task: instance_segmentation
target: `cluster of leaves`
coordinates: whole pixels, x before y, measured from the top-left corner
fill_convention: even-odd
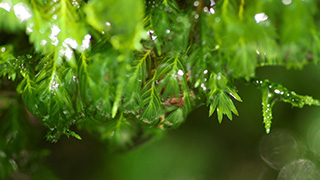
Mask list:
[[[22,97],[26,109],[34,116],[43,121],[48,130],[47,139],[54,142],[64,135],[82,138],[69,128],[74,125],[93,133],[103,139],[110,139],[116,144],[126,148],[145,140],[154,134],[165,129],[178,127],[186,118],[189,112],[199,105],[206,105],[210,108],[209,113],[210,117],[216,110],[220,124],[225,114],[231,120],[233,114],[239,115],[232,99],[242,102],[234,83],[235,79],[244,79],[260,88],[262,93],[264,123],[268,134],[272,118],[271,109],[277,99],[301,108],[304,104],[319,105],[318,101],[308,96],[301,96],[269,81],[255,82],[255,69],[262,66],[277,65],[299,68],[310,62],[317,63],[320,56],[319,5],[315,0],[304,1],[294,0],[288,4],[277,0],[246,1],[242,0],[207,1],[201,0],[192,1],[186,0],[110,0],[106,1],[92,0],[87,1],[79,0],[0,0],[0,29],[2,33],[0,45],[0,70],[1,84],[8,80],[14,81],[9,86],[13,86]],[[7,97],[3,95],[0,100]]]

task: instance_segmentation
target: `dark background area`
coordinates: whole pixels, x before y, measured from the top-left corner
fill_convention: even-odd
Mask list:
[[[260,91],[250,84],[239,82],[237,85],[239,94],[242,98],[242,103],[235,102],[240,115],[231,121],[226,118],[219,124],[215,113],[212,117],[208,117],[208,109],[204,107],[199,108],[192,112],[184,123],[177,129],[168,131],[166,135],[161,138],[150,141],[132,150],[125,152],[111,152],[106,144],[98,141],[84,133],[80,133],[84,140],[80,141],[73,138],[69,139],[64,137],[57,143],[53,144],[43,141],[45,147],[49,149],[51,153],[47,158],[45,163],[52,169],[54,174],[61,179],[79,179],[142,180],[146,179],[161,180],[230,180],[234,179],[241,180],[263,180],[280,179],[289,176],[298,176],[305,173],[317,175],[318,157],[317,153],[319,149],[315,142],[320,141],[317,129],[320,129],[320,114],[319,107],[312,107],[306,106],[302,109],[294,108],[289,104],[278,102],[273,109],[273,120],[271,133],[266,136],[262,118],[261,95]],[[311,64],[307,66],[302,70],[288,70],[282,67],[266,67],[257,69],[257,77],[282,84],[289,89],[303,95],[308,94],[320,100],[319,88],[320,79],[318,78],[320,74],[319,67]],[[299,160],[298,166],[304,166],[310,159],[313,164],[302,172],[288,170],[283,166]],[[280,171],[286,173],[278,176]],[[271,139],[268,141],[263,139]]]

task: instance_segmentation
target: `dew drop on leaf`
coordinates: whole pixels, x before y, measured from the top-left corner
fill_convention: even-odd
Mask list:
[[[209,10],[211,14],[215,14],[215,10],[213,8],[209,8],[211,9]],[[219,20],[220,22],[220,17]],[[216,21],[217,21],[217,20],[216,19]]]
[[[208,13],[209,11],[208,7],[204,7],[203,10],[205,13]]]
[[[0,8],[1,8],[9,12],[11,11],[12,1],[11,3],[11,1],[5,2],[7,1],[2,1],[0,4]],[[10,2],[11,4],[11,5],[9,4]]]
[[[23,3],[19,3],[17,4],[13,7],[16,17],[20,20],[18,21],[22,22],[26,21],[32,17],[31,11],[29,7],[28,7]]]

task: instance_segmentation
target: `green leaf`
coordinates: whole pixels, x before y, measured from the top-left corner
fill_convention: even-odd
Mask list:
[[[72,51],[76,50],[81,52],[85,50],[89,47],[89,43],[91,35],[87,34],[87,30],[85,27],[86,24],[82,21],[82,17],[80,13],[77,13],[78,9],[81,5],[81,1],[76,0],[73,3],[68,0],[62,0],[56,1],[52,0],[48,1],[44,1],[32,0],[31,5],[33,12],[32,17],[28,21],[26,30],[31,42],[34,43],[35,49],[39,52],[46,54],[58,53],[59,57],[65,57],[68,61],[71,66],[75,67],[74,52]]]
[[[11,46],[0,46],[0,77],[3,76],[8,76],[8,79],[10,79],[13,81],[14,81],[17,75],[17,71],[19,69],[15,67],[19,65],[15,65],[19,63],[15,61],[17,60],[16,59],[13,54],[13,47]]]
[[[218,91],[212,92],[209,99],[208,100],[208,105],[210,105],[209,116],[211,116],[214,112],[216,108],[219,122],[220,123],[222,122],[223,114],[227,115],[227,117],[231,120],[232,120],[232,116],[231,112],[235,114],[236,115],[238,115],[238,112],[229,96],[227,95],[225,91],[220,90]]]
[[[1,7],[0,8],[0,29],[10,33],[13,32],[18,32],[24,29],[26,25],[26,21],[30,18],[31,14],[30,6],[29,5],[27,1],[23,0],[0,0]]]
[[[110,34],[110,41],[114,48],[119,49],[126,50],[141,49],[140,41],[142,36],[143,31],[143,27],[141,21],[143,18],[143,2],[140,0],[111,0],[107,1],[93,0],[86,5],[85,10],[86,15],[88,23],[94,28],[99,31]]]
[[[289,90],[280,84],[275,83],[271,82],[268,80],[260,80],[256,79],[252,81],[257,87],[261,89],[262,93],[262,102],[263,110],[262,108],[263,114],[263,121],[265,125],[266,133],[270,132],[272,116],[272,109],[275,103],[279,101],[290,103],[292,106],[301,108],[305,105],[310,105],[320,106],[320,101],[309,96],[305,96],[299,95],[294,92]]]
[[[156,88],[156,83],[157,71],[155,71],[152,79],[148,82],[147,83],[142,91],[143,95],[142,93],[143,102],[145,107],[143,110],[142,117],[142,121],[146,123],[147,124],[154,124],[158,118],[162,115],[163,111],[163,106],[159,95]]]

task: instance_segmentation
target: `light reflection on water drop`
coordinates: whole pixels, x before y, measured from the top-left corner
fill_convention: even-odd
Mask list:
[[[31,33],[32,32],[33,32],[34,23],[29,23],[27,26],[27,32]]]
[[[282,3],[285,5],[290,5],[292,2],[292,0],[282,0]]]
[[[5,158],[8,156],[2,151],[0,151],[0,157]]]
[[[16,16],[19,20],[20,22],[22,22],[26,21],[32,17],[31,11],[29,7],[23,3],[20,3],[16,4],[13,8]]]
[[[196,7],[200,4],[199,1],[194,1],[194,4],[192,4]]]
[[[183,76],[184,74],[185,73],[181,70],[180,69],[177,73],[178,75]]]
[[[214,0],[210,0],[210,6],[214,6],[216,4]]]
[[[270,166],[272,168],[280,170],[282,167],[291,162],[299,158],[300,154],[300,149],[296,140],[294,136],[289,132],[285,130],[276,130],[271,133],[266,135],[262,138],[260,142],[259,149],[260,155],[264,162]]]
[[[60,28],[56,25],[53,25],[51,29],[52,32],[50,36],[49,37],[52,41],[52,43],[51,44],[55,46],[57,46],[59,42],[58,38],[57,37],[60,32],[61,32]]]
[[[0,8],[1,8],[9,12],[11,11],[11,8],[12,4],[11,0],[3,0],[0,4]]]
[[[92,35],[88,34],[86,35],[85,36],[83,40],[82,39],[82,44],[80,48],[81,51],[83,51],[89,48],[90,46],[90,42],[91,36]]]
[[[151,38],[152,40],[156,40],[157,38],[157,36],[152,35]]]
[[[42,40],[40,44],[41,45],[43,46],[47,44],[47,41],[46,40]]]
[[[259,23],[267,20],[268,18],[268,16],[263,12],[261,13],[259,13],[255,14],[254,18],[257,24],[258,23]]]
[[[315,164],[311,161],[306,159],[300,159],[298,160],[293,162],[283,167],[278,175],[278,176],[277,180],[319,180],[320,178],[320,174],[318,169]]]
[[[211,9],[209,10],[211,14],[215,14],[215,10],[213,8],[209,8]]]
[[[209,11],[208,7],[204,7],[203,10],[205,13],[208,13]]]

